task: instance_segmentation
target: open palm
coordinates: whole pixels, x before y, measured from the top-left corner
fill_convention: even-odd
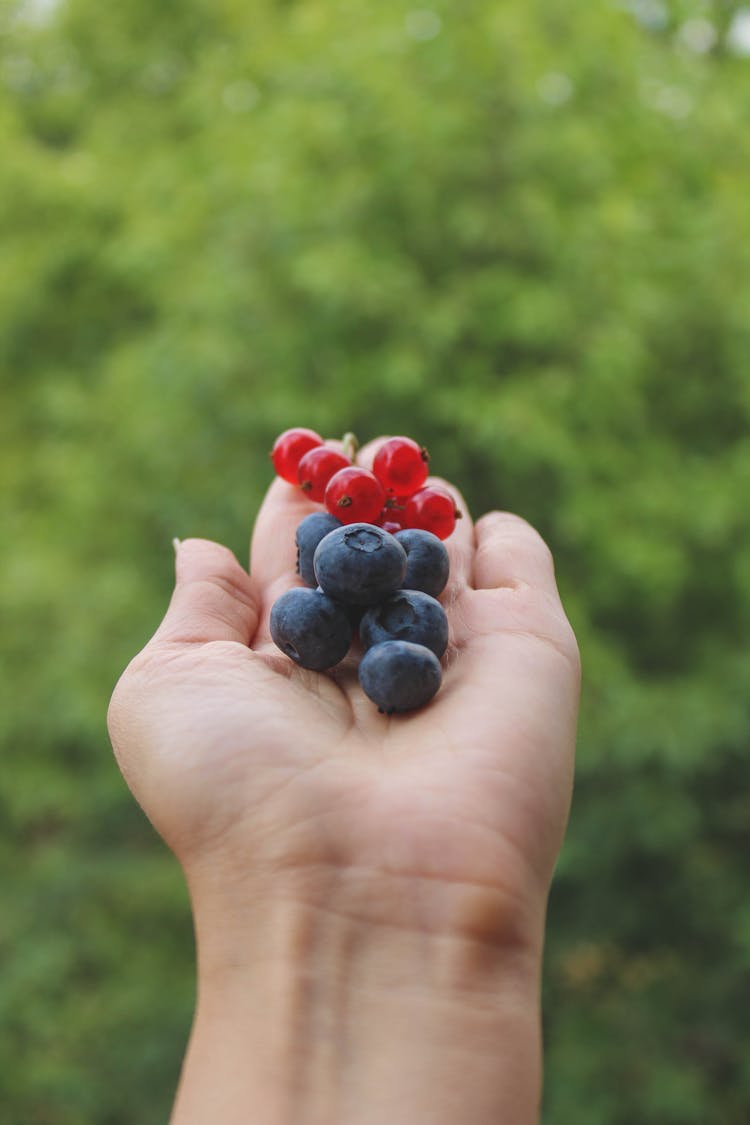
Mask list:
[[[136,798],[185,866],[249,869],[285,878],[307,900],[325,894],[329,879],[344,872],[354,890],[354,908],[364,919],[403,918],[437,930],[460,912],[464,925],[481,936],[537,924],[566,821],[571,785],[579,677],[578,649],[556,592],[551,555],[537,533],[519,517],[493,512],[473,526],[462,499],[453,491],[465,516],[448,542],[452,577],[442,598],[452,631],[441,691],[425,708],[407,715],[385,716],[365,697],[356,679],[356,653],[331,672],[320,674],[300,669],[273,646],[268,626],[271,604],[296,582],[294,528],[314,506],[287,483],[274,481],[260,511],[253,536],[250,576],[226,548],[203,540],[185,540],[178,549],[176,590],[162,626],[120,679],[110,707],[110,730],[118,760]]]

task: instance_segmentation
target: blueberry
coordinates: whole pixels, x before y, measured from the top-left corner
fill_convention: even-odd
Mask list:
[[[305,517],[298,526],[295,535],[295,540],[297,547],[297,571],[305,585],[312,587],[317,586],[313,566],[313,559],[316,548],[323,537],[333,530],[341,526],[340,521],[327,512],[314,512]]]
[[[424,646],[398,640],[390,640],[375,645],[366,652],[359,665],[359,681],[365,693],[378,707],[380,711],[388,714],[413,710],[427,703],[439,689],[442,675],[440,663],[434,653]]]
[[[400,588],[406,571],[406,555],[403,548],[392,535],[382,529],[368,523],[352,523],[333,530],[321,540],[315,552],[314,567],[317,582],[329,597],[348,605],[370,605],[386,598]]]
[[[352,629],[344,609],[320,591],[303,588],[294,588],[281,595],[273,605],[270,617],[270,630],[274,643],[289,657],[304,668],[321,671],[331,667],[344,658],[350,646],[352,638]]]
[[[365,649],[389,640],[402,640],[427,647],[440,659],[445,651],[448,641],[448,622],[444,609],[436,599],[420,591],[402,590],[378,605],[374,606],[365,613],[359,626],[360,638]]]
[[[448,553],[442,541],[435,535],[428,531],[419,529],[407,529],[396,533],[395,537],[403,547],[407,556],[407,569],[403,587],[410,590],[418,590],[437,598],[446,585],[449,575],[449,560]]]

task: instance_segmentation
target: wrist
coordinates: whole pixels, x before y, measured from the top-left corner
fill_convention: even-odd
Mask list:
[[[536,1121],[540,1086],[539,989],[542,923],[509,924],[510,905],[497,889],[445,887],[454,909],[436,906],[436,888],[382,882],[369,887],[335,875],[323,906],[305,900],[300,888],[244,891],[229,910],[224,893],[192,882],[199,961],[198,1008],[173,1125],[216,1119],[221,1090],[221,1120],[228,1125],[251,1118],[269,1125],[368,1125],[395,1120],[440,1125],[461,1119],[529,1125]]]

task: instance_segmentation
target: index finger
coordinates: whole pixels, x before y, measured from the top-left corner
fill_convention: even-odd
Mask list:
[[[296,568],[296,550],[295,533],[299,523],[319,506],[308,500],[302,490],[277,477],[269,487],[257,515],[251,539],[250,558],[250,572],[260,599],[259,625],[256,634],[256,645],[270,639],[270,614],[272,605],[279,596],[291,587],[301,584]]]
[[[303,491],[277,477],[269,487],[257,515],[251,539],[250,558],[250,572],[262,589],[276,583],[280,577],[293,577],[296,572],[296,556],[295,533],[300,522],[313,511],[320,510],[319,506],[307,499]]]

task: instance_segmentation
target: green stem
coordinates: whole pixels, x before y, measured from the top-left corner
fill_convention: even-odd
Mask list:
[[[343,454],[354,464],[356,455],[359,448],[359,443],[355,434],[351,432],[346,432],[342,438]]]

